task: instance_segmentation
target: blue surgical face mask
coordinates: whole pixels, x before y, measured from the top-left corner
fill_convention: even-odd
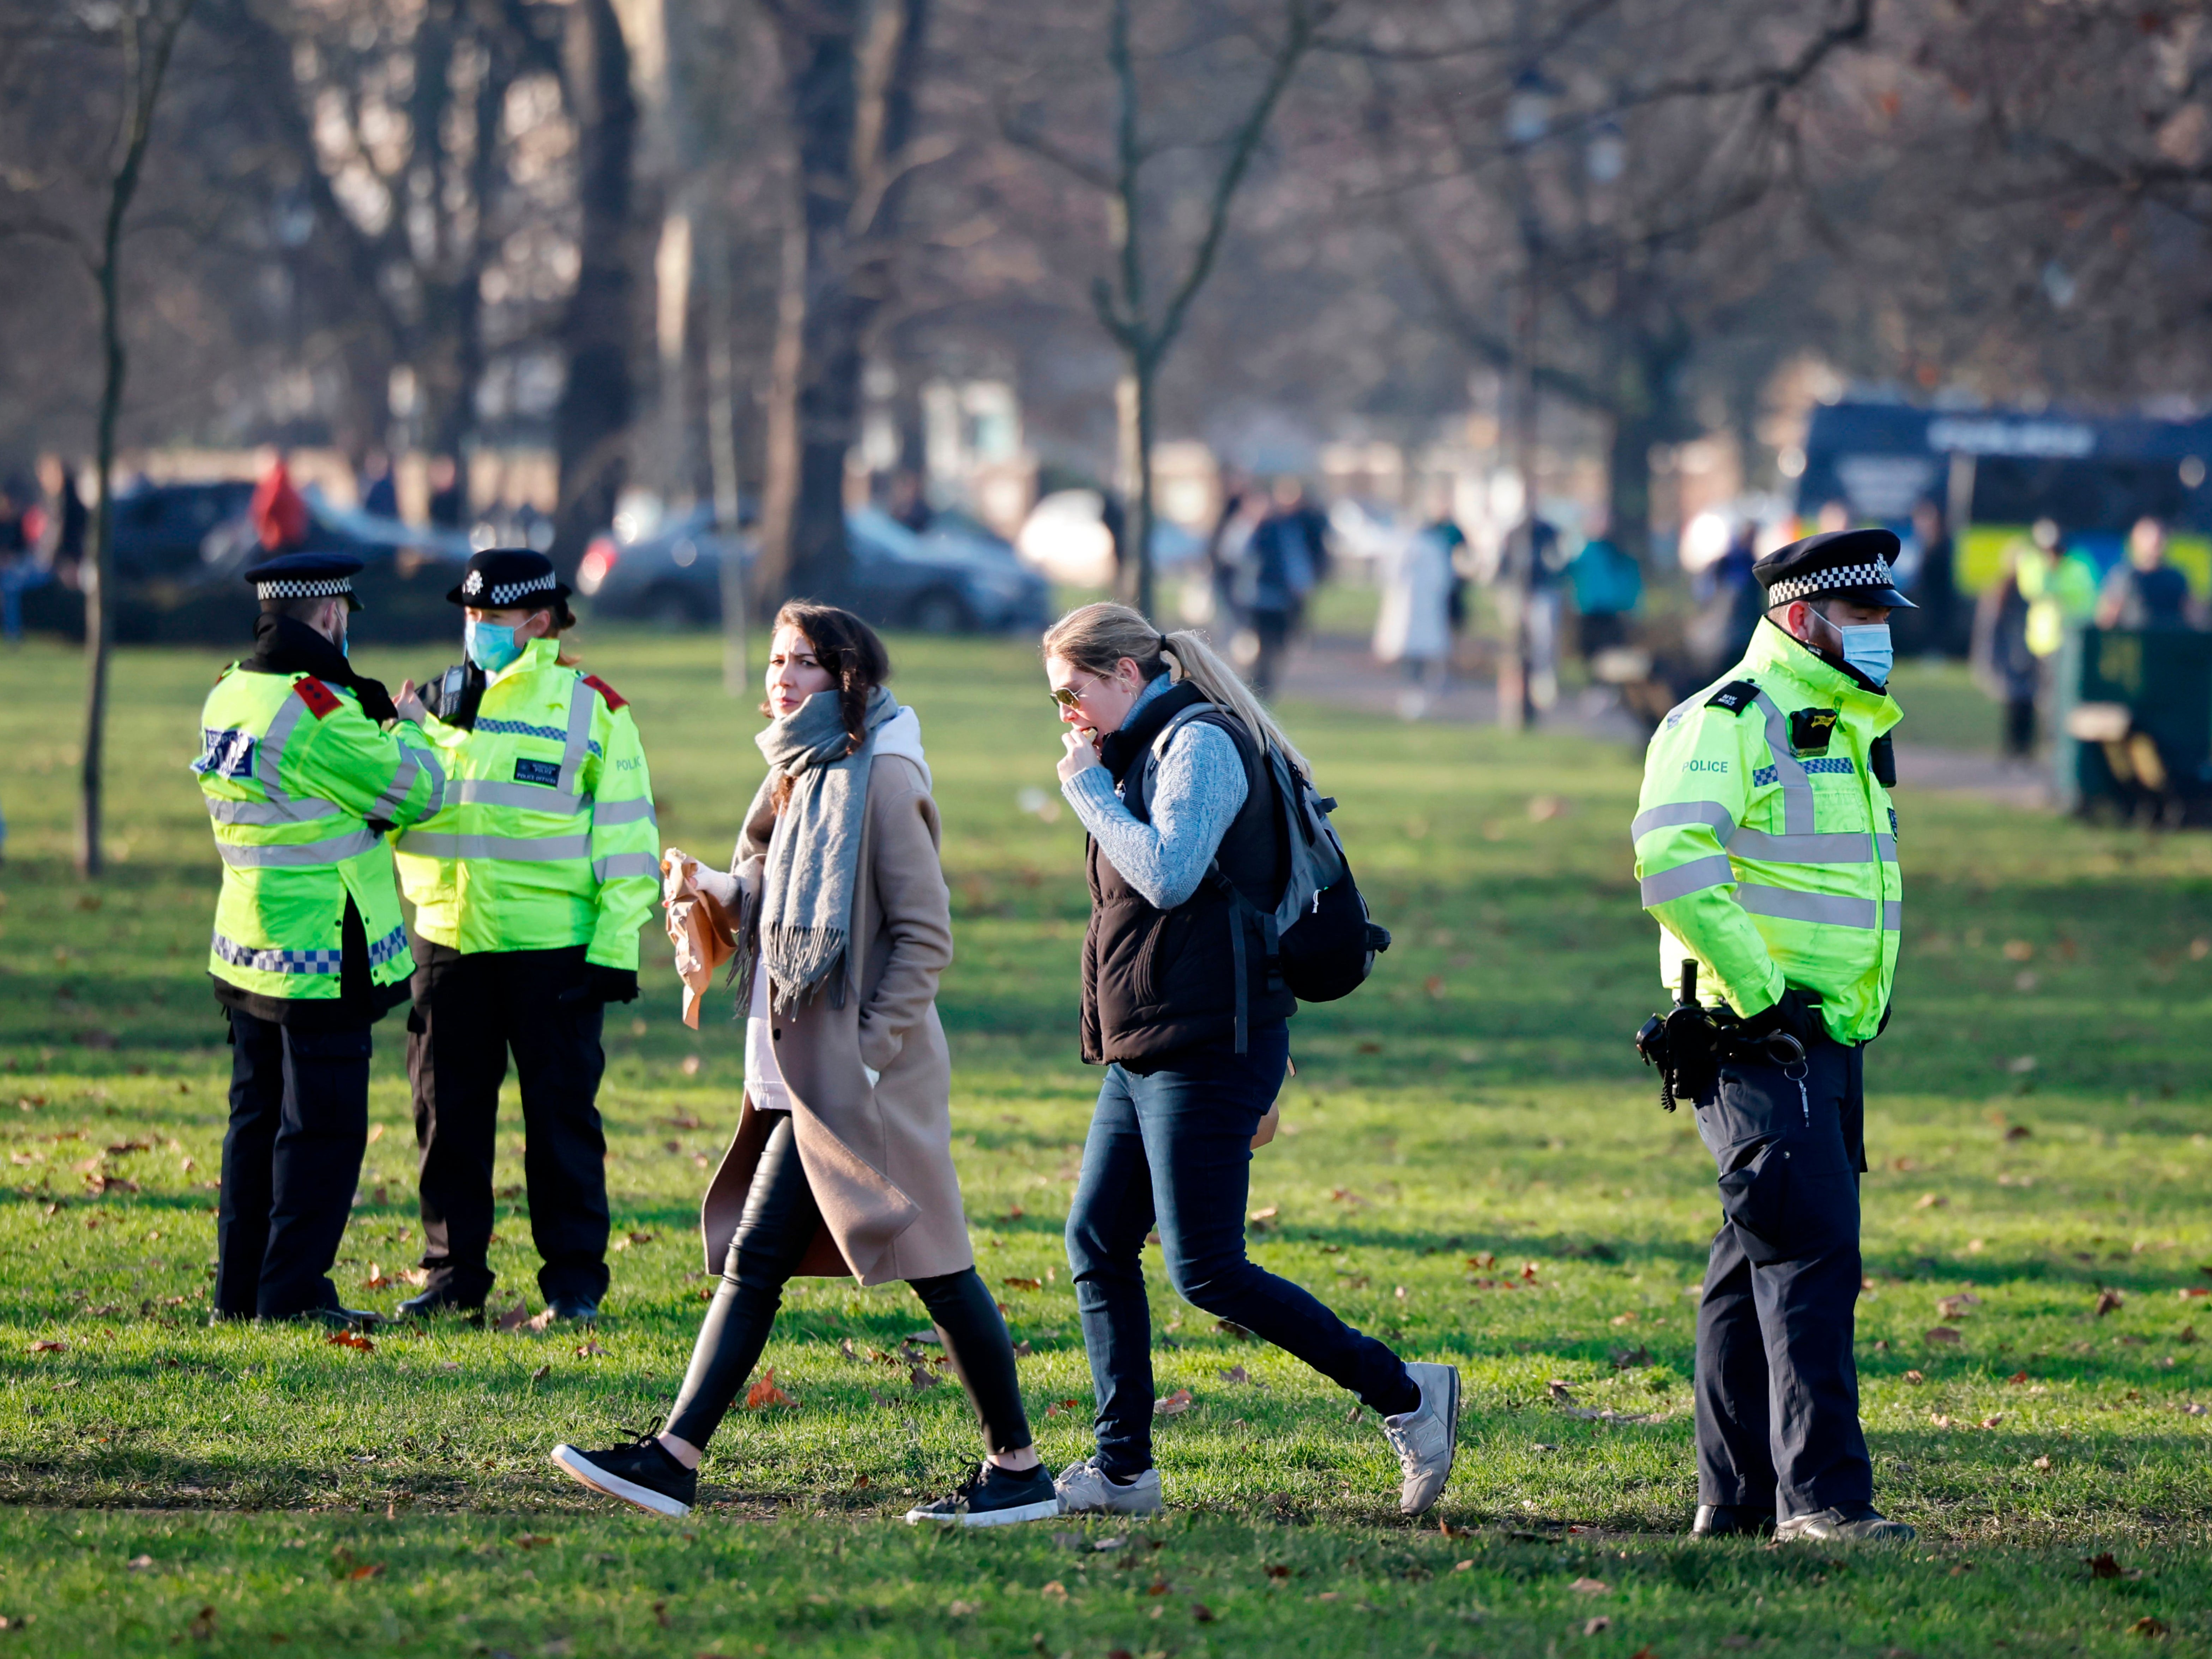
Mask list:
[[[514,662],[522,653],[522,644],[516,640],[514,628],[479,622],[472,618],[465,622],[465,648],[468,659],[488,673],[495,675]]]
[[[1893,648],[1890,627],[1887,623],[1869,625],[1836,625],[1842,639],[1842,659],[1877,687],[1885,686],[1893,667]]]

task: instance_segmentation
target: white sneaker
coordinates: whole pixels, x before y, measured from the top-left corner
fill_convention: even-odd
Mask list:
[[[1144,1516],[1159,1514],[1164,1509],[1160,1477],[1156,1468],[1149,1469],[1126,1485],[1109,1478],[1097,1466],[1095,1454],[1064,1468],[1054,1482],[1063,1514],[1103,1513]]]
[[[1420,1515],[1431,1508],[1441,1495],[1455,1462],[1461,1394],[1457,1368],[1442,1364],[1416,1362],[1406,1365],[1410,1378],[1421,1391],[1420,1405],[1414,1410],[1382,1419],[1383,1433],[1401,1462],[1402,1474],[1401,1510],[1407,1515]]]

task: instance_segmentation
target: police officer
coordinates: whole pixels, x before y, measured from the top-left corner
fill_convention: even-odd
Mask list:
[[[253,654],[225,668],[202,711],[203,751],[195,763],[224,867],[208,967],[228,1015],[234,1057],[218,1210],[215,1319],[307,1316],[343,1325],[376,1317],[343,1307],[329,1278],[365,1153],[372,1023],[405,997],[411,967],[386,830],[437,811],[445,790],[443,770],[415,728],[399,723],[385,687],[352,672],[345,649],[358,558],[327,552],[288,554],[246,571],[261,604]]]
[[[409,1040],[428,1284],[399,1311],[481,1310],[494,1280],[485,1258],[492,1231],[495,1106],[512,1049],[526,1130],[525,1171],[541,1291],[556,1317],[592,1319],[608,1284],[605,1141],[595,1097],[605,1064],[601,1039],[605,1006],[637,996],[638,931],[659,892],[658,840],[645,757],[625,699],[564,658],[556,636],[575,621],[550,561],[527,548],[478,551],[448,600],[464,608],[466,661],[434,683],[424,727],[452,778],[443,809],[397,837],[399,878],[416,908],[417,956]],[[411,684],[402,689],[402,708],[418,704]]]
[[[1774,1530],[1778,1539],[1910,1539],[1913,1529],[1874,1509],[1870,1464],[1858,1419],[1852,1330],[1861,1276],[1857,1175],[1864,1170],[1863,1048],[1886,1024],[1899,945],[1901,892],[1889,733],[1901,713],[1885,689],[1893,661],[1887,617],[1908,604],[1891,578],[1898,538],[1884,529],[1817,534],[1769,554],[1754,566],[1766,608],[1746,655],[1723,682],[1673,709],[1651,741],[1633,836],[1643,905],[1661,924],[1662,979],[1674,984],[1685,958],[1694,958],[1724,1032],[1718,1080],[1697,1091],[1698,1129],[1717,1165],[1723,1221],[1711,1244],[1697,1328],[1695,1416],[1699,1485],[1697,1535]]]

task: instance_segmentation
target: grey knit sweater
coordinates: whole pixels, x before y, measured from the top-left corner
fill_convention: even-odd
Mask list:
[[[1151,793],[1151,823],[1139,822],[1123,803],[1120,788],[1104,767],[1087,768],[1063,785],[1063,795],[1114,868],[1150,903],[1162,911],[1181,906],[1194,893],[1248,794],[1247,779],[1234,742],[1215,726],[1187,723],[1176,731],[1159,762]],[[1170,688],[1171,678],[1163,672],[1139,695],[1122,726],[1126,728],[1148,703]]]

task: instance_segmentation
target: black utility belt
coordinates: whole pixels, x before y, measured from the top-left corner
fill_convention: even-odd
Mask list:
[[[1755,1036],[1746,1033],[1742,1019],[1725,1005],[1709,1008],[1697,1000],[1698,965],[1694,958],[1684,958],[1675,1004],[1668,1012],[1651,1016],[1637,1032],[1634,1043],[1641,1058],[1660,1073],[1660,1107],[1671,1113],[1682,1098],[1694,1103],[1709,1096],[1717,1085],[1720,1066],[1730,1064],[1801,1065],[1807,1060],[1806,1046],[1794,1035],[1778,1030]]]

